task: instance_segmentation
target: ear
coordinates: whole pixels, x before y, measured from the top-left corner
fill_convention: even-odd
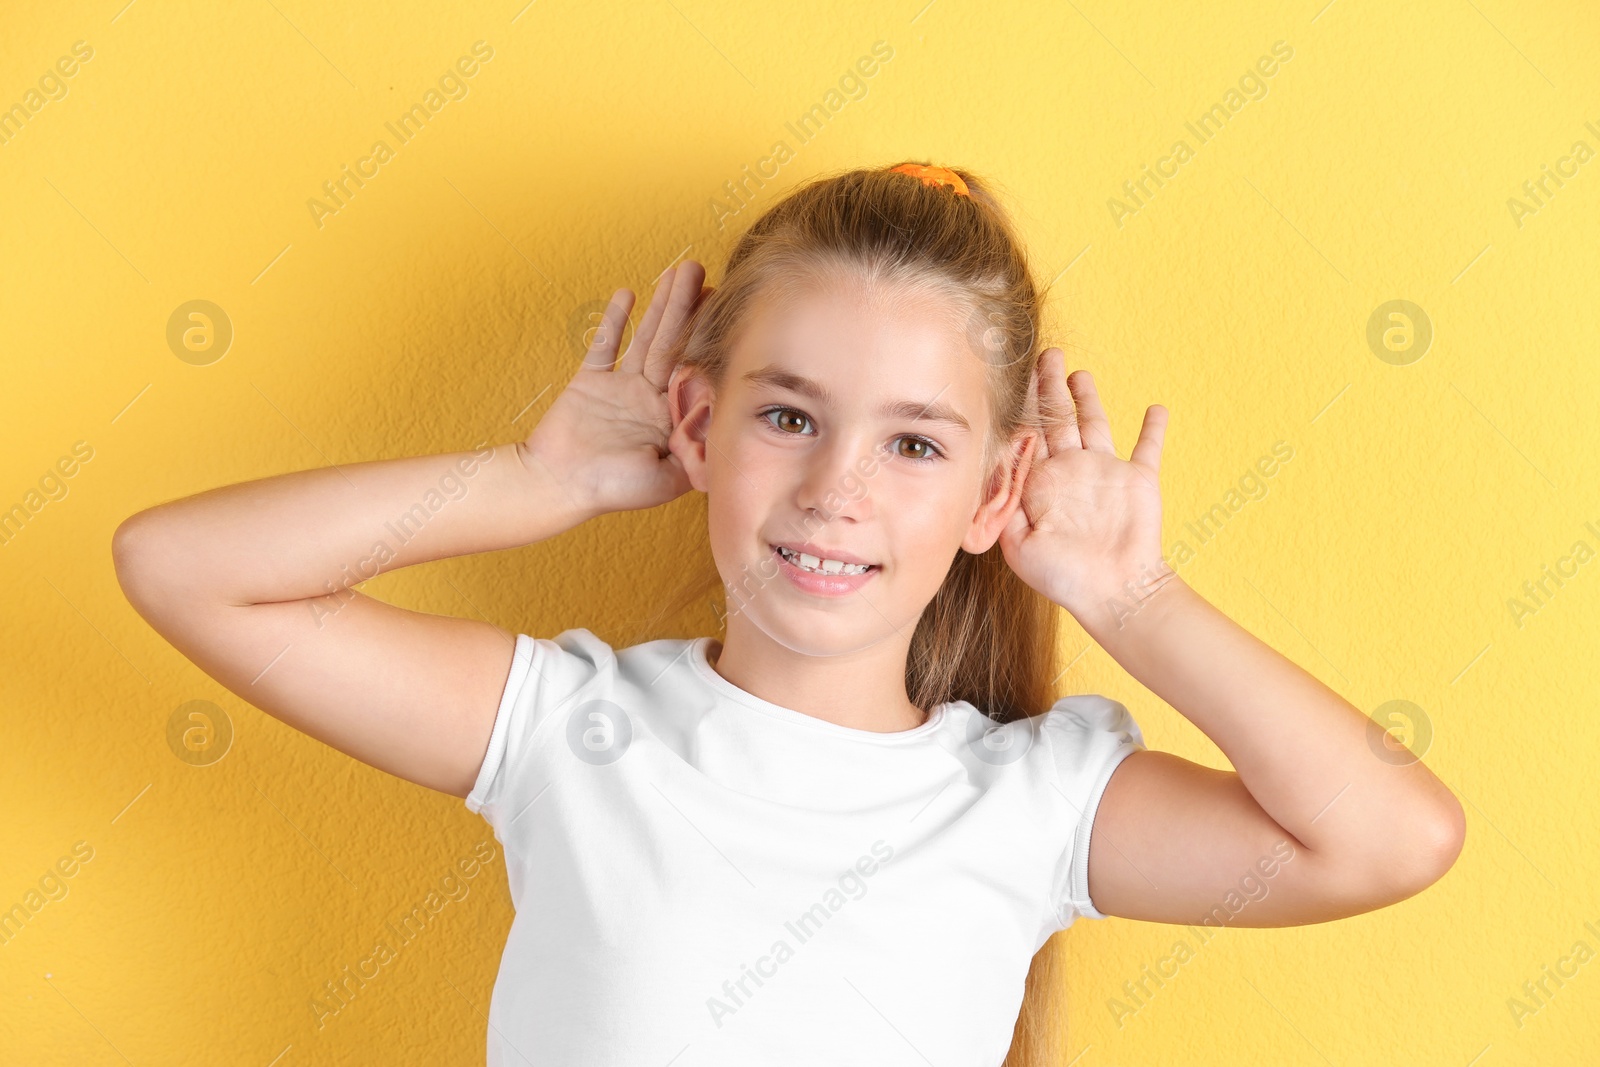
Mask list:
[[[707,492],[707,440],[711,419],[714,396],[711,386],[697,369],[680,364],[672,371],[666,390],[673,429],[668,440],[668,449],[679,461],[687,475],[693,488],[701,492]]]
[[[1009,449],[1000,458],[986,488],[987,495],[980,503],[961,547],[971,554],[981,554],[994,545],[1022,502],[1024,486],[1033,466],[1040,434],[1035,430],[1030,430],[1013,437]]]

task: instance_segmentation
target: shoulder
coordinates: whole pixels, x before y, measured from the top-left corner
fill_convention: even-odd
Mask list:
[[[1041,729],[1047,730],[1060,740],[1069,741],[1097,733],[1124,734],[1143,745],[1142,731],[1128,708],[1122,702],[1100,694],[1076,694],[1060,698],[1039,718]]]
[[[543,675],[547,672],[585,679],[597,683],[634,683],[647,688],[652,686],[667,673],[689,671],[695,646],[702,638],[668,638],[652,640],[621,647],[614,646],[588,629],[579,627],[566,630],[551,638],[518,637],[517,659],[527,662],[523,670]]]
[[[969,702],[959,700],[945,707],[946,729],[964,734],[971,740],[980,737],[1014,737],[1014,743],[1026,742],[1042,746],[1060,758],[1094,744],[1130,742],[1143,746],[1144,740],[1140,726],[1123,703],[1099,694],[1078,694],[1061,698],[1043,713],[999,724]]]
[[[544,647],[542,651],[555,655],[563,655],[578,658],[597,666],[613,661],[617,651],[607,642],[586,628],[570,628],[551,638],[526,638],[533,644]]]
[[[661,638],[634,644],[615,651],[619,677],[649,685],[653,684],[667,673],[684,673],[692,670],[696,647],[704,638]]]
[[[551,637],[533,637],[525,633],[519,634],[515,641],[512,667],[507,687],[507,697],[514,691],[523,690],[545,697],[593,683],[597,678],[615,673],[616,653],[609,644],[586,628],[571,628]]]
[[[1049,761],[1064,792],[1078,806],[1088,797],[1096,797],[1112,773],[1125,757],[1146,747],[1141,728],[1127,707],[1119,701],[1100,694],[1078,694],[1060,698],[1038,720],[1042,745],[1049,753]]]

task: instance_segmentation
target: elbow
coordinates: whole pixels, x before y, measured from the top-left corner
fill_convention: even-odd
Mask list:
[[[1429,824],[1431,831],[1423,850],[1431,865],[1432,875],[1426,884],[1430,885],[1442,878],[1454,865],[1464,846],[1466,830],[1466,821],[1463,808],[1454,795],[1446,792],[1440,811]]]
[[[153,508],[126,518],[114,532],[111,545],[113,568],[124,595],[140,614],[148,618],[158,601],[163,571],[160,561],[164,554],[160,524]]]
[[[1465,838],[1465,819],[1460,803],[1445,789],[1442,800],[1397,816],[1383,825],[1372,825],[1363,837],[1364,845],[1355,852],[1321,856],[1322,872],[1319,881],[1335,905],[1338,918],[1386,908],[1417,895],[1443,879],[1459,857]]]
[[[119,524],[112,536],[111,549],[114,572],[125,595],[132,599],[131,588],[134,584],[142,547],[141,530],[144,513],[138,513]]]
[[[1441,880],[1454,865],[1464,846],[1466,827],[1465,815],[1460,802],[1446,790],[1443,800],[1426,814],[1419,814],[1412,820],[1413,834],[1407,836],[1404,850],[1392,857],[1386,879],[1396,901],[1416,895]]]

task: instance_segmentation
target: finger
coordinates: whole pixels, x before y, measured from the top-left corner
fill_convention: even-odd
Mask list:
[[[1032,529],[1041,507],[1045,506],[1040,502],[1049,494],[1033,491],[1039,482],[1047,477],[1044,466],[1047,449],[1043,434],[1036,434],[1031,447],[1032,457],[1024,483],[1020,502],[1002,532],[1002,540],[1010,539],[1014,545],[1026,537]]]
[[[1063,374],[1065,354],[1058,348],[1051,347],[1042,353],[1037,370],[1037,383],[1039,411],[1045,433],[1045,445],[1049,455],[1057,455],[1069,449],[1081,447],[1074,405]]]
[[[1147,410],[1139,438],[1130,457],[1132,462],[1146,467],[1158,474],[1165,430],[1168,420],[1168,411],[1163,405],[1152,405]]]
[[[1109,421],[1101,403],[1091,375],[1087,370],[1077,370],[1067,378],[1067,384],[1072,393],[1075,404],[1083,447],[1089,450],[1115,454]]]
[[[659,279],[650,303],[623,356],[616,366],[616,370],[637,372],[641,369],[652,338],[655,334],[673,284],[675,267],[670,267]]]
[[[1043,477],[1042,473],[1048,452],[1045,436],[1042,432],[1033,434],[1031,442],[1026,453],[1019,457],[1019,472],[1022,476],[1020,491],[1024,506],[1017,509],[1023,512],[1030,495],[1030,483],[1036,486]],[[1020,470],[1024,463],[1026,470]]]
[[[675,453],[669,452],[662,462],[668,476],[671,480],[674,494],[674,498],[692,489],[692,483],[681,460]]]
[[[1003,552],[1007,550],[1014,551],[1030,530],[1031,524],[1024,508],[1019,506],[1011,515],[999,538]]]
[[[1036,361],[1034,372],[1030,377],[1028,392],[1024,402],[1021,423],[1026,426],[1038,428],[1042,432],[1043,426],[1041,418],[1039,395],[1039,365]]]
[[[699,263],[693,260],[685,260],[677,270],[669,301],[659,327],[646,351],[644,374],[657,388],[664,388],[670,370],[671,356],[700,302],[706,293],[704,286],[705,270]]]
[[[613,365],[634,299],[632,291],[625,288],[616,291],[603,315],[601,325],[597,328],[586,353],[580,369],[608,371]]]
[[[659,346],[659,351],[653,351],[647,356],[645,374],[647,380],[664,392],[670,389],[671,377],[684,364],[677,358],[683,354],[683,347],[664,344]],[[715,291],[714,287],[704,286],[690,310],[691,316],[696,315]],[[691,329],[685,325],[684,329]]]

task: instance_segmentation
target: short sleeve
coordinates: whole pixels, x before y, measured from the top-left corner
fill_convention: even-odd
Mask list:
[[[1051,749],[1056,777],[1056,797],[1062,804],[1070,834],[1058,861],[1051,895],[1061,928],[1069,926],[1080,915],[1093,919],[1107,918],[1090,901],[1088,889],[1088,866],[1091,831],[1101,798],[1115,768],[1131,753],[1146,749],[1141,729],[1124,704],[1098,694],[1068,696],[1057,701],[1044,717],[1040,728]]]
[[[536,639],[524,634],[517,635],[513,659],[482,765],[465,803],[469,810],[482,815],[504,841],[503,827],[507,817],[514,817],[520,794],[534,795],[545,783],[529,783],[525,769],[542,746],[548,744],[549,731],[542,729],[573,707],[583,695],[600,692],[615,674],[615,655],[610,646],[585,628],[566,630],[553,639]]]

